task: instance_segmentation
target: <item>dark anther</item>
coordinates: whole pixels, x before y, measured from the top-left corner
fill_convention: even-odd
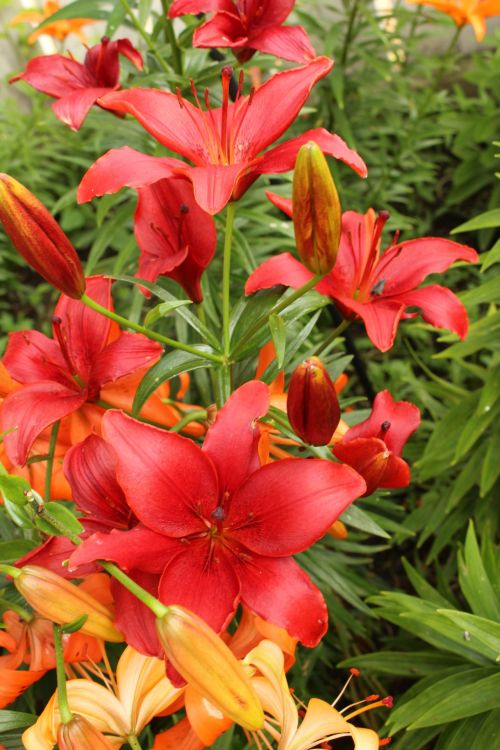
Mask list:
[[[376,283],[371,290],[371,295],[376,296],[380,296],[382,293],[385,287],[386,281],[383,279],[379,279]]]
[[[107,36],[103,36],[101,39],[101,43],[106,45],[107,44],[110,42],[110,38]]]
[[[387,420],[385,420],[381,425],[381,429],[383,432],[387,432],[391,426],[391,422]]]
[[[225,513],[222,507],[218,505],[211,514],[212,519],[219,522],[223,521],[225,518]]]
[[[182,203],[180,206],[180,213],[185,214],[187,214],[189,211],[190,210],[188,205],[186,203]]]
[[[378,215],[379,215],[380,219],[384,221],[385,222],[390,218],[390,214],[387,210],[384,210],[380,211]]]
[[[61,317],[54,315],[52,319],[53,324],[56,325],[61,325],[62,321]]]

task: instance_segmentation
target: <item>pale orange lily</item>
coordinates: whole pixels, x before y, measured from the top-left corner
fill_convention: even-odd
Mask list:
[[[95,22],[95,19],[87,18],[74,18],[54,21],[41,29],[37,29],[30,34],[28,38],[28,44],[34,44],[41,35],[48,35],[60,41],[65,40],[68,35],[75,34],[83,43],[86,42],[86,35],[81,31],[81,27]],[[38,26],[43,21],[61,9],[60,3],[55,0],[48,0],[44,3],[42,12],[36,11],[24,11],[19,13],[8,22],[11,27],[22,23],[26,23]]]
[[[137,736],[152,719],[177,700],[183,689],[174,688],[165,675],[165,666],[162,660],[143,655],[128,646],[121,655],[116,670],[116,676],[101,674],[104,685],[100,684],[89,679],[76,679],[66,682],[69,707],[72,713],[89,721],[95,729],[102,733],[114,748],[120,748],[130,736]],[[22,739],[25,750],[51,750],[56,745],[58,732],[61,722],[56,691],[51,698],[36,723],[24,732]]]
[[[500,15],[500,0],[408,0],[417,4],[429,5],[445,13],[450,16],[459,28],[466,24],[471,24],[478,42],[482,41],[486,33],[486,25],[485,18]]]

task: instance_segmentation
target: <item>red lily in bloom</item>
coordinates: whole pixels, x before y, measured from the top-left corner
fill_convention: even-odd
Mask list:
[[[23,465],[34,441],[47,426],[73,413],[80,412],[86,403],[99,400],[102,387],[152,363],[159,358],[162,350],[160,346],[140,335],[123,332],[107,318],[92,310],[81,302],[62,295],[57,303],[53,320],[53,340],[36,331],[18,331],[10,334],[7,348],[3,361],[11,376],[24,386],[6,397],[2,407],[2,431],[18,428],[4,437],[7,455],[14,464]],[[111,310],[111,280],[97,276],[87,279],[87,294],[98,303]]]
[[[174,158],[148,156],[129,148],[111,150],[92,165],[79,186],[78,201],[82,203],[104,194],[115,192],[125,186],[137,188],[146,186],[173,175],[185,175],[193,184],[195,200],[201,208],[211,214],[220,212],[229,200],[238,200],[260,174],[285,172],[292,170],[299,147],[311,139],[316,141],[323,151],[345,162],[361,175],[366,177],[366,167],[361,158],[338,137],[321,128],[309,131],[258,156],[265,149],[284,133],[299,113],[315,83],[331,70],[333,63],[328,57],[318,57],[305,66],[278,73],[248,96],[240,96],[243,80],[242,73],[235,103],[229,103],[229,85],[233,69],[227,67],[222,70],[222,108],[211,108],[207,90],[205,96],[206,111],[202,108],[193,85],[196,106],[178,95],[156,89],[131,89],[108,94],[99,100],[100,106],[113,111],[132,114],[161,144],[193,162],[194,167]]]
[[[134,229],[137,242],[141,252],[136,276],[154,283],[161,274],[177,281],[196,304],[203,300],[200,282],[202,274],[213,258],[217,242],[215,225],[212,217],[200,208],[194,199],[192,185],[187,179],[162,179],[147,187],[138,188],[138,201],[134,219]]]
[[[450,330],[465,338],[468,328],[468,317],[464,306],[450,290],[439,285],[432,284],[420,289],[415,288],[430,274],[444,272],[456,259],[475,263],[478,258],[476,251],[471,248],[446,239],[430,237],[397,242],[397,238],[380,255],[380,242],[383,227],[388,218],[388,212],[382,212],[377,216],[372,208],[364,215],[349,210],[343,214],[341,242],[335,266],[316,287],[317,291],[332,298],[346,317],[359,317],[364,321],[367,334],[375,346],[382,351],[392,348],[400,319],[416,317],[417,312],[406,312],[407,308],[420,308],[423,319],[432,325]],[[311,279],[313,274],[289,253],[284,253],[267,260],[250,275],[245,288],[246,295],[280,283],[297,289]],[[273,203],[288,214],[292,214],[292,201],[268,194]]]
[[[165,604],[178,603],[202,616],[218,632],[230,622],[239,601],[265,619],[283,628],[309,646],[315,646],[327,630],[327,611],[322,595],[291,557],[320,539],[343,510],[366,490],[364,480],[351,468],[320,459],[298,459],[259,466],[258,451],[259,430],[256,421],[269,409],[269,391],[265,384],[251,380],[233,394],[209,429],[202,449],[190,440],[134,420],[118,412],[108,412],[103,419],[103,434],[117,455],[117,476],[130,507],[141,523],[130,531],[94,534],[73,552],[69,569],[99,559],[114,560],[125,570],[141,570],[147,575],[160,575],[157,595]],[[128,633],[142,630],[134,606],[128,606]],[[126,599],[116,606],[126,607]]]
[[[193,38],[193,46],[205,48],[217,47],[224,48],[232,48],[235,55],[241,63],[248,61],[257,50],[294,62],[307,62],[317,56],[304,29],[300,26],[288,27],[282,25],[293,9],[296,0],[174,0],[169,12],[170,17],[210,12],[214,12],[214,16],[195,31]]]
[[[13,77],[10,82],[23,80],[38,90],[58,100],[51,107],[57,117],[75,131],[79,130],[92,105],[102,96],[119,88],[119,54],[125,56],[141,71],[143,62],[140,52],[136,50],[128,39],[110,40],[103,36],[101,43],[88,49],[83,63],[79,63],[71,57],[60,55],[45,55],[34,58],[29,61],[25,71]]]
[[[333,452],[337,458],[356,469],[365,479],[367,486],[366,495],[371,494],[377,487],[392,488],[407,486],[410,482],[410,471],[408,465],[401,457],[402,450],[409,437],[420,425],[420,410],[413,404],[403,401],[395,402],[388,390],[376,394],[372,411],[369,418],[348,430],[341,442],[334,445]]]

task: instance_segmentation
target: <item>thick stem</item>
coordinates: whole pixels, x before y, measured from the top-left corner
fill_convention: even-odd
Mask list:
[[[278,314],[292,304],[298,299],[317,285],[322,279],[324,275],[315,275],[305,284],[296,290],[290,295],[275,305],[266,313],[258,318],[257,320],[238,343],[232,355],[236,355],[244,346],[260,329],[263,325],[267,324],[269,317],[273,314]]]
[[[134,750],[142,750],[141,746],[136,735],[131,734],[127,737],[127,741],[130,747]]]
[[[318,355],[328,348],[343,331],[350,325],[351,321],[346,319],[344,319],[340,324],[336,326],[333,330],[327,337],[316,349],[314,353],[316,355]]]
[[[60,421],[56,421],[53,426],[50,437],[48,457],[47,459],[44,489],[44,494],[45,502],[50,502],[50,497],[52,476],[55,450],[60,423]]]
[[[109,310],[84,294],[81,298],[82,302],[92,309],[125,327],[140,333],[150,339],[174,348],[179,349],[208,360],[219,363],[223,363],[223,357],[219,355],[208,353],[186,344],[181,343],[157,333],[147,328]]]
[[[57,694],[60,717],[63,724],[67,724],[73,719],[73,715],[69,707],[67,696],[66,683],[66,678],[64,664],[64,657],[62,641],[62,628],[54,623],[53,626],[54,642],[56,663],[57,685]]]
[[[178,75],[183,75],[183,68],[182,53],[180,48],[178,45],[172,22],[168,15],[171,3],[169,0],[161,0],[163,10],[165,15],[164,20],[165,36],[168,43],[170,44],[172,56],[172,66]]]
[[[139,22],[127,0],[120,0],[121,3],[134,27],[146,44],[151,53],[155,58],[160,66],[166,73],[170,75],[172,71],[168,65],[159,53],[150,36]]]
[[[169,608],[164,605],[157,599],[130,578],[117,566],[113,563],[99,560],[99,564],[113,577],[150,609],[152,610],[156,617],[161,618],[168,614]]]

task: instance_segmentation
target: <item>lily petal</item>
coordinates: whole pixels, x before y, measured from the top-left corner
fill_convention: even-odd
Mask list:
[[[376,437],[382,439],[389,450],[397,455],[401,455],[403,447],[411,435],[418,427],[420,423],[420,413],[418,407],[407,401],[395,401],[387,389],[378,393],[375,397],[371,414],[366,420],[350,428],[343,438],[342,443],[348,443],[358,438],[369,438]]]
[[[293,62],[306,63],[314,59],[317,55],[305,30],[300,26],[286,26],[276,25],[257,30],[250,36],[248,44],[249,47],[264,53],[271,54],[282,59]]]
[[[135,371],[151,365],[160,358],[163,351],[162,346],[142,335],[123,332],[119,337],[105,347],[96,357],[92,370],[92,383],[99,386],[116,380]]]
[[[115,602],[115,623],[125,637],[126,642],[143,654],[163,659],[164,653],[157,636],[156,625],[156,617],[152,611],[131,593],[115,580],[113,580],[111,586]],[[157,597],[159,579],[158,575],[151,574],[136,570],[127,573],[133,580],[152,595]]]
[[[78,131],[82,125],[89,111],[95,102],[111,90],[109,87],[91,87],[83,89],[78,89],[63,96],[51,105],[54,113],[59,119],[73,130]]]
[[[468,330],[468,319],[467,310],[457,296],[447,288],[439,285],[430,285],[423,288],[405,292],[399,298],[407,306],[420,308],[423,319],[428,323],[439,328],[443,328],[453,331],[462,339],[466,337]]]
[[[67,366],[58,343],[39,332],[34,330],[10,332],[7,348],[3,358],[3,362],[9,373],[17,382],[25,384],[36,382],[41,380],[54,381],[67,386],[69,385],[69,377],[67,371]]]

